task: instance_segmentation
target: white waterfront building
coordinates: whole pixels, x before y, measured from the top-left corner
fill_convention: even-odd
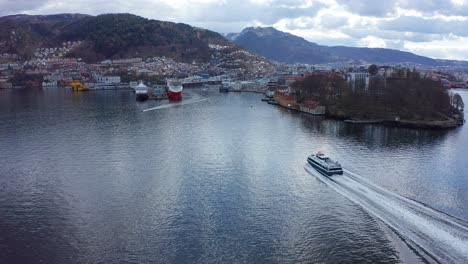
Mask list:
[[[100,83],[111,84],[117,84],[121,83],[121,77],[119,76],[96,76],[96,82]]]
[[[346,75],[347,77],[347,81],[352,90],[353,93],[366,93],[368,92],[369,84],[369,73],[365,72],[351,72]]]

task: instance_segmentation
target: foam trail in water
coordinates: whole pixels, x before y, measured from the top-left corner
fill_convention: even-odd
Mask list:
[[[200,96],[196,95],[194,95],[193,98],[189,99],[186,99],[180,102],[175,103],[171,103],[162,105],[147,109],[143,110],[142,111],[142,112],[146,112],[150,111],[163,109],[173,107],[191,104],[200,102],[210,99],[208,98],[201,98]]]
[[[167,104],[151,108],[143,110],[142,111],[142,112],[146,112],[156,110],[168,108],[172,107],[179,106],[196,103],[201,102],[209,99],[207,98],[203,98],[205,99],[193,100],[187,100],[182,102]]]
[[[404,238],[409,240],[415,244],[438,261],[444,263],[468,263],[468,223],[462,221],[417,202],[398,195],[368,182],[361,177],[351,172],[346,170],[343,176],[336,175],[332,177],[326,177],[320,174],[307,163],[305,169],[333,189],[350,200],[362,207],[372,215],[380,219],[396,231]]]

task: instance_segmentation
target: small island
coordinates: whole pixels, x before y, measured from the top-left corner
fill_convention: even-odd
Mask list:
[[[280,102],[290,99],[288,107],[299,110],[304,105],[313,102],[326,108],[325,114],[329,117],[344,120],[348,123],[357,124],[382,123],[388,125],[422,128],[434,128],[438,129],[453,128],[463,124],[464,120],[463,113],[464,104],[460,95],[444,87],[442,80],[421,74],[415,68],[411,69],[400,67],[394,67],[371,65],[367,68],[361,67],[360,71],[351,68],[344,72],[322,72],[313,73],[298,80],[291,85],[288,91],[278,91],[275,96],[275,100]]]

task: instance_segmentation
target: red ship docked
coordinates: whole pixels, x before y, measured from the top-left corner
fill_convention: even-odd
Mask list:
[[[168,92],[167,90],[168,96],[168,98],[171,100],[177,101],[182,99],[182,95],[183,87],[181,82],[177,80],[171,80],[167,81],[167,86]]]

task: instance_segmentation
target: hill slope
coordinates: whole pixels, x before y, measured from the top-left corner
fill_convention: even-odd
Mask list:
[[[269,59],[281,62],[292,63],[299,62],[303,62],[305,63],[313,61],[316,63],[324,63],[329,61],[329,59],[332,55],[323,47],[313,43],[309,42],[302,38],[283,32],[277,30],[271,27],[263,28],[258,27],[254,28],[250,27],[243,30],[239,35],[234,38],[234,43]]]
[[[108,58],[113,59],[117,58],[165,56],[187,62],[198,61],[209,61],[211,54],[208,44],[214,44],[228,46],[234,49],[239,49],[219,34],[211,31],[192,27],[185,24],[152,20],[129,14],[108,14],[96,16],[92,16],[77,14],[62,14],[58,15],[40,16],[19,15],[0,17],[0,53],[11,53],[18,54],[24,58],[31,58],[36,48],[56,47],[67,41],[82,41],[82,44],[68,55],[80,57],[89,62],[93,62]]]
[[[51,46],[58,44],[56,37],[63,29],[67,25],[79,20],[86,18],[88,16],[76,14],[60,14],[62,15],[38,16],[16,15],[0,17],[0,53],[8,53],[17,54],[21,56],[31,56],[35,48]]]
[[[288,33],[279,31],[272,27],[263,28],[261,27],[250,27],[245,29],[239,34],[228,34],[234,43],[265,57],[279,62],[290,63],[307,63],[311,64],[320,63],[338,62],[377,63],[381,64],[386,63],[408,63],[430,65],[436,65],[441,64],[441,61],[397,50],[378,48],[359,48],[339,46],[333,47],[319,45]]]

